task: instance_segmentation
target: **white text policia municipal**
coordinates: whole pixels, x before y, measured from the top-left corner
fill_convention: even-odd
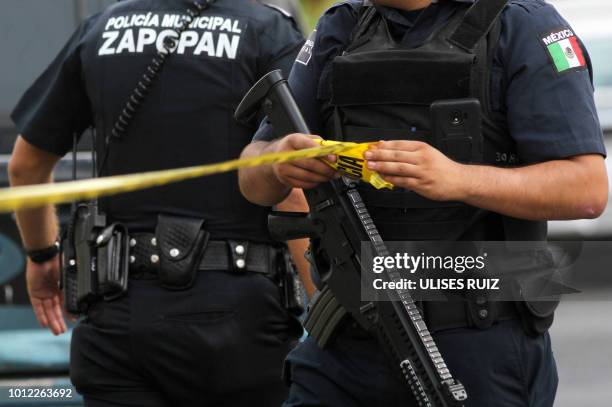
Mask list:
[[[158,51],[163,52],[165,39],[177,37],[176,31],[187,17],[179,14],[160,14],[149,13],[124,16],[112,17],[107,21],[98,53],[99,56],[141,53],[148,52],[152,46]],[[187,31],[183,32],[172,51],[180,55],[187,54],[196,56],[203,55],[222,58],[235,59],[237,54],[243,29],[240,20],[216,16],[202,16],[194,20]]]

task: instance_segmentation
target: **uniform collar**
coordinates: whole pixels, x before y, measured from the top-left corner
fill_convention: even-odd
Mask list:
[[[397,9],[385,6],[380,6],[374,5],[377,11],[387,20],[393,23],[398,24],[407,28],[413,27],[417,18],[410,18],[409,12],[401,11]],[[432,5],[442,4],[447,2],[452,3],[473,3],[477,0],[432,0]],[[420,10],[422,11],[426,9]]]

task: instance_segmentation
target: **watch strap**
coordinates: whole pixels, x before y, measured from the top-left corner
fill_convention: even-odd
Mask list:
[[[41,264],[46,262],[54,258],[59,252],[59,242],[56,241],[53,245],[46,248],[35,250],[31,250],[26,252],[26,254],[30,259],[33,262],[37,264]]]

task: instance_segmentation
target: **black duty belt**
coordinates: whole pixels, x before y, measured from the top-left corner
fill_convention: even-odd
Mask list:
[[[444,330],[460,328],[486,328],[496,323],[507,320],[515,319],[519,319],[519,314],[514,302],[508,301],[491,302],[483,300],[476,301],[447,301],[443,302],[429,301],[422,303],[424,317],[431,332],[436,332]]]
[[[233,271],[238,273],[251,272],[264,274],[272,277],[276,275],[276,265],[277,249],[273,246],[245,241],[211,241],[207,243],[198,268],[199,271]],[[151,274],[158,274],[160,255],[156,237],[151,233],[140,233],[130,235],[130,275]],[[172,251],[177,249],[170,249],[170,256]]]
[[[504,321],[511,320],[518,320],[520,316],[515,303],[510,301],[503,302],[471,304],[466,301],[449,301],[441,302],[429,301],[420,304],[423,310],[424,317],[430,332],[434,333],[450,329],[467,328],[477,328],[482,327],[482,320],[489,320],[488,326]],[[343,328],[351,337],[365,339],[372,336],[362,328],[351,317],[348,322]],[[477,305],[478,311],[474,317],[472,310],[473,305]]]

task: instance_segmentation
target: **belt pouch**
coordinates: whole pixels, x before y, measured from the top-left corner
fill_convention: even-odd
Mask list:
[[[171,290],[182,290],[190,288],[195,281],[196,274],[207,243],[209,239],[209,233],[203,229],[204,220],[166,215],[159,215],[156,231],[156,236],[160,252],[160,262],[159,277],[162,287]]]
[[[545,291],[556,291],[547,289],[547,284],[553,284],[555,271],[551,271],[548,277],[540,277],[540,279],[535,279],[519,281],[517,285],[521,301],[519,301],[518,306],[519,313],[525,332],[532,337],[536,337],[546,332],[552,324],[554,319],[554,313],[560,301],[560,295],[547,293]]]
[[[98,272],[98,293],[103,295],[105,300],[109,301],[117,298],[127,292],[128,280],[129,258],[129,240],[127,228],[123,225],[114,223],[103,230],[96,239],[95,243],[97,255],[96,256],[96,268]]]

